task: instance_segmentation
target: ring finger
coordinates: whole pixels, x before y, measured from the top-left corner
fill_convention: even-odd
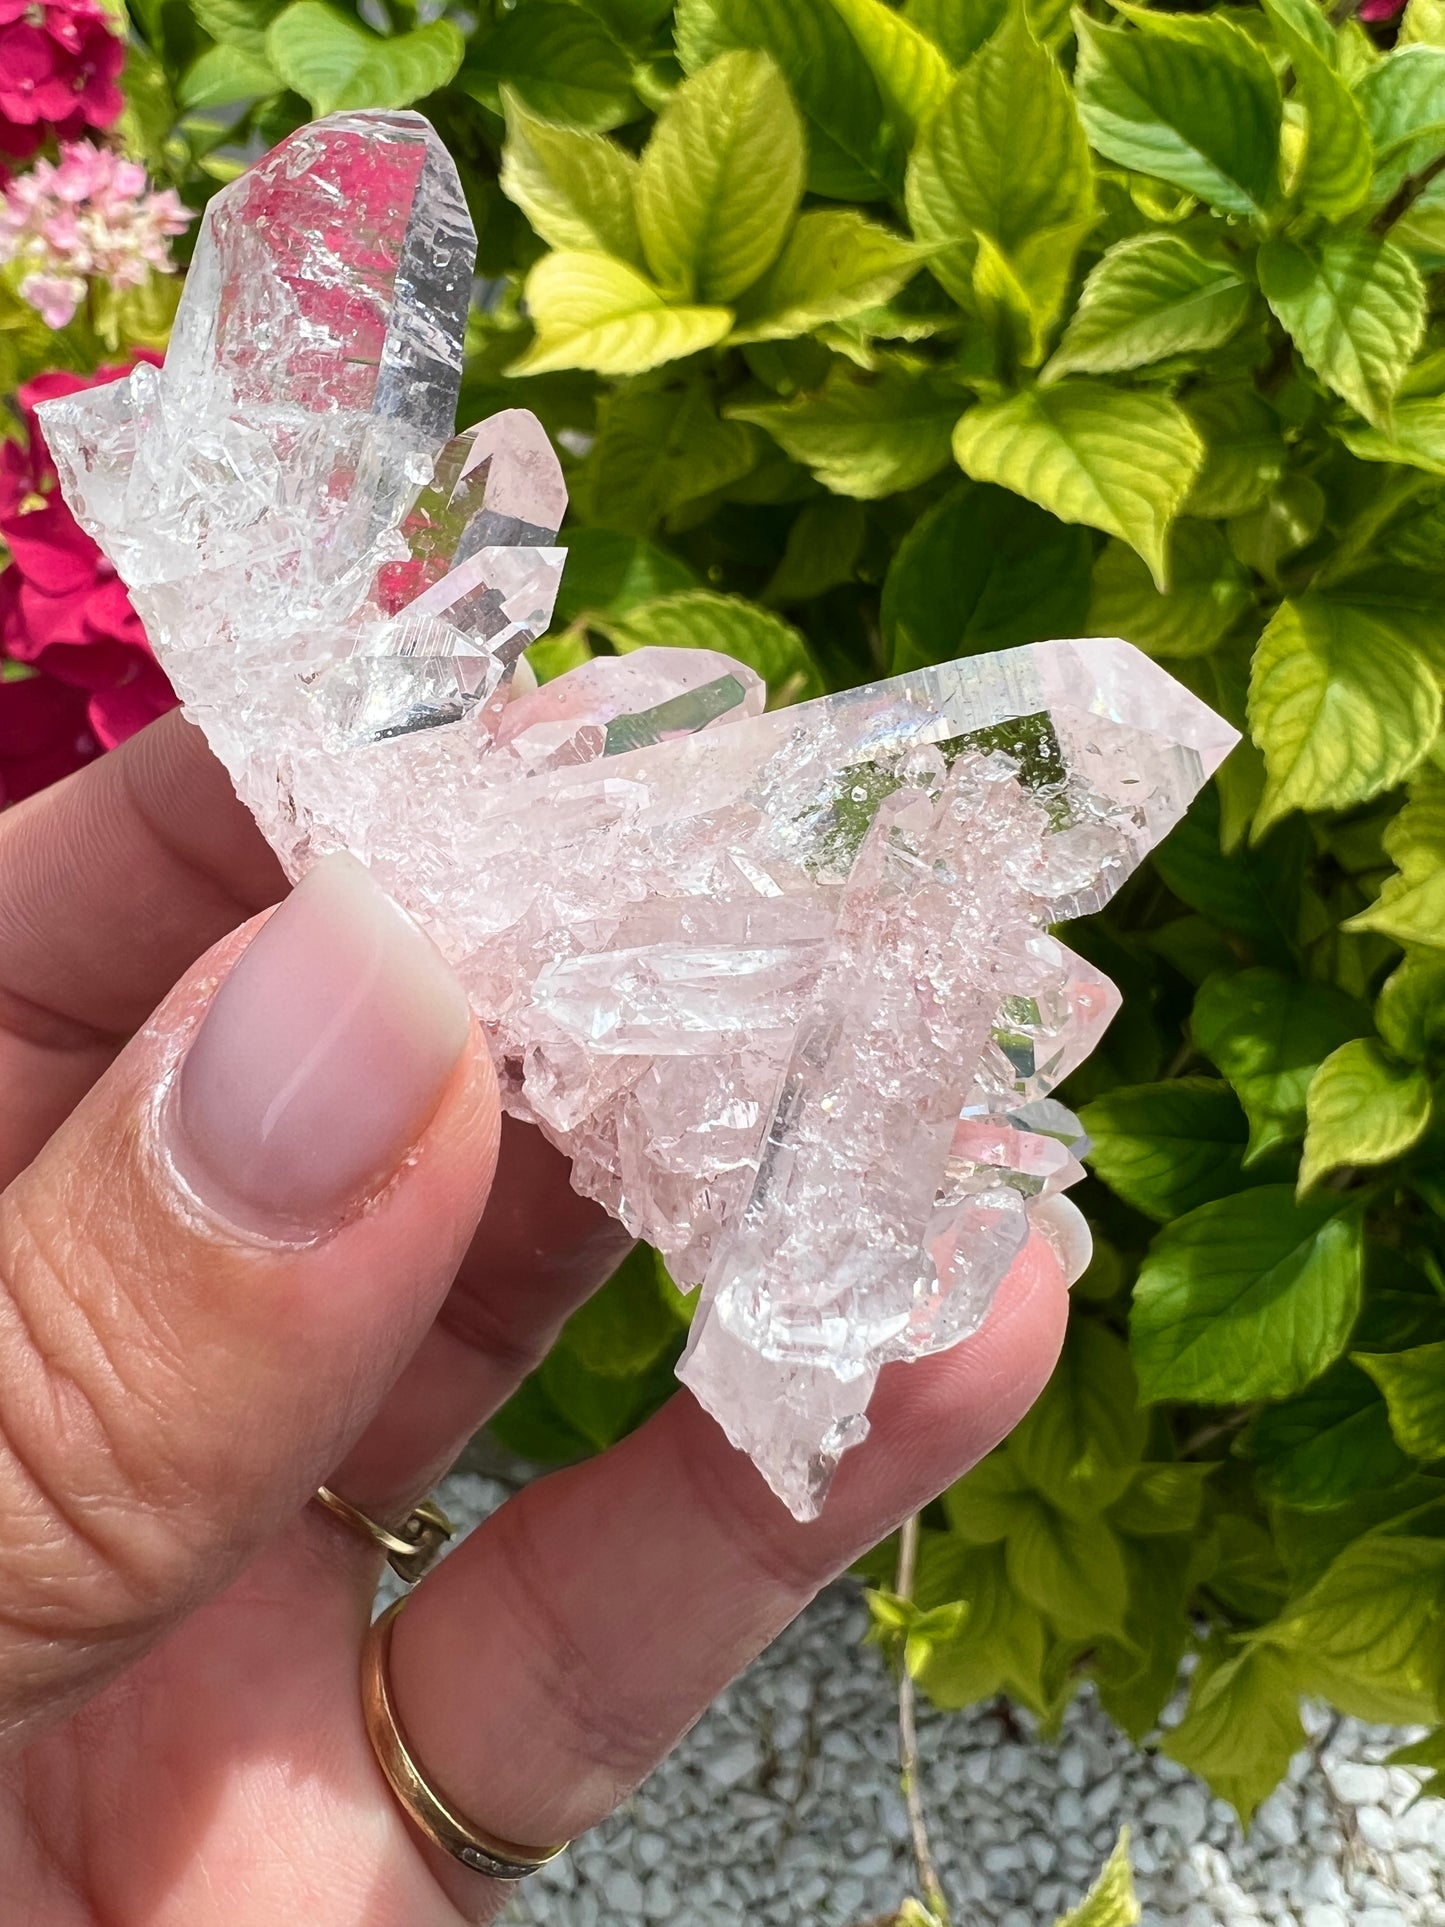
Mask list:
[[[539,1844],[576,1834],[600,1820],[648,1774],[724,1685],[778,1633],[829,1579],[988,1451],[1020,1418],[1046,1381],[1061,1342],[1066,1314],[1066,1283],[1051,1249],[1036,1234],[1006,1281],[992,1316],[971,1342],[919,1364],[885,1370],[870,1410],[872,1437],[845,1461],[821,1518],[806,1526],[792,1520],[690,1396],[681,1393],[639,1431],[600,1457],[534,1484],[495,1514],[412,1596],[391,1640],[391,1685],[399,1718],[428,1777],[456,1808],[502,1839]],[[439,1878],[456,1904],[477,1922],[493,1919],[506,1892],[428,1848]]]

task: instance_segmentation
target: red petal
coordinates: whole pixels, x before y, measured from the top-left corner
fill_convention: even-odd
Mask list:
[[[89,717],[96,736],[104,747],[111,748],[126,740],[160,715],[175,707],[178,700],[163,673],[151,657],[136,654],[133,658],[135,666],[133,674],[126,682],[91,697]]]

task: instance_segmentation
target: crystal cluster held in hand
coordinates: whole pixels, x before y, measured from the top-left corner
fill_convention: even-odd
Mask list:
[[[512,409],[451,440],[475,244],[454,168],[427,123],[414,114],[339,114],[297,132],[210,203],[164,368],[46,405],[43,422],[70,502],[119,569],[171,678],[293,877],[329,849],[349,849],[430,932],[459,972],[490,1038],[508,1110],[535,1123],[573,1159],[573,1181],[661,1251],[679,1284],[703,1288],[681,1376],[799,1517],[815,1514],[841,1453],[866,1433],[866,1407],[881,1365],[937,1352],[975,1330],[1044,1202],[1079,1176],[1077,1124],[1047,1093],[1089,1051],[1116,1008],[1114,987],[1049,932],[1054,921],[1099,907],[1175,821],[1235,736],[1148,659],[1117,640],[1051,641],[934,668],[776,712],[752,670],[706,650],[651,650],[596,661],[513,699],[515,664],[548,623],[566,551],[555,544],[566,498],[556,457],[533,416]]]

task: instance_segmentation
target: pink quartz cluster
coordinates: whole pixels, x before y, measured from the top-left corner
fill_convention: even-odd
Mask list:
[[[457,969],[491,1041],[506,1104],[569,1154],[575,1184],[662,1251],[678,1283],[702,1289],[681,1376],[800,1518],[816,1513],[841,1453],[863,1436],[877,1372],[966,1338],[1051,1198],[1078,1176],[1079,1125],[1047,1093],[1090,1050],[1118,1002],[1112,986],[1052,933],[1057,920],[1099,908],[1171,825],[1235,740],[1234,732],[1139,652],[1111,639],[1034,643],[770,712],[756,674],[706,650],[652,650],[596,661],[510,701],[516,664],[548,622],[561,566],[562,472],[535,417],[511,409],[450,440],[474,244],[454,168],[419,116],[351,114],[304,128],[211,204],[164,369],[48,405],[43,416],[69,498],[129,585],[167,670],[293,876],[329,849],[348,848],[430,932]]]

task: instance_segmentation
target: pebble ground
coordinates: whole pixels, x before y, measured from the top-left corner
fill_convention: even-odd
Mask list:
[[[943,1881],[960,1927],[1047,1927],[1082,1895],[1123,1825],[1129,1825],[1144,1927],[1445,1927],[1445,1800],[1415,1800],[1417,1777],[1379,1763],[1406,1736],[1317,1712],[1306,1717],[1313,1745],[1243,1836],[1231,1811],[1183,1768],[1130,1746],[1086,1695],[1071,1709],[1057,1743],[1037,1743],[990,1711],[920,1717],[920,1756],[930,1832]],[[721,1699],[623,1811],[518,1890],[506,1920],[535,1927],[860,1927],[895,1908],[911,1886],[906,1819],[897,1784],[894,1691],[875,1653],[858,1648],[866,1616],[855,1589],[834,1587]],[[467,1526],[492,1510],[504,1493],[493,1481],[463,1472],[444,1484],[441,1500]]]

